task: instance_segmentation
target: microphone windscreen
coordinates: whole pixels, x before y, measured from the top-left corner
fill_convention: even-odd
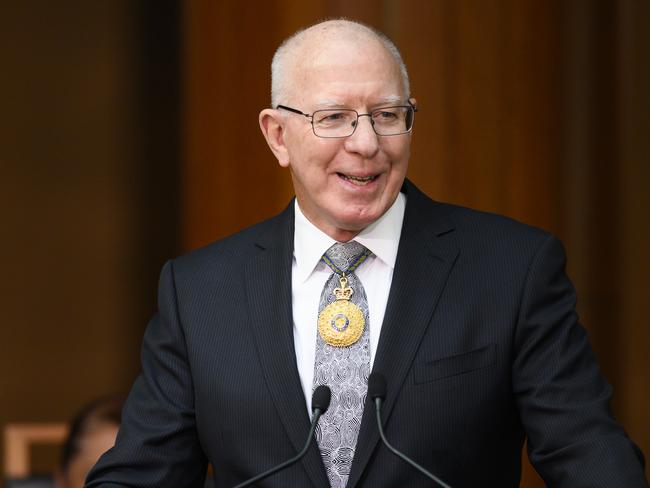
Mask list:
[[[331,396],[331,391],[329,387],[325,385],[319,385],[314,391],[312,398],[312,411],[313,413],[316,409],[320,409],[322,415],[326,412],[330,404]]]
[[[385,377],[380,373],[376,372],[372,372],[369,377],[368,382],[368,396],[373,400],[379,398],[383,400],[385,399],[387,392],[387,385]]]

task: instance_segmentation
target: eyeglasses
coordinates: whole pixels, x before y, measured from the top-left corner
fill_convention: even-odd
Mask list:
[[[408,133],[412,130],[414,119],[414,114],[418,109],[409,101],[409,105],[381,107],[376,109],[369,113],[359,114],[356,110],[348,109],[332,109],[318,110],[310,114],[304,113],[294,108],[282,105],[275,107],[309,118],[315,135],[322,138],[342,138],[351,136],[355,131],[360,117],[368,116],[375,133],[380,136],[390,136]]]

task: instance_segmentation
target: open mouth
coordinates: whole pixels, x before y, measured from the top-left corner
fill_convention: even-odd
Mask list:
[[[363,186],[368,184],[376,179],[378,175],[362,177],[347,175],[341,173],[337,173],[339,177],[354,184],[358,186]]]

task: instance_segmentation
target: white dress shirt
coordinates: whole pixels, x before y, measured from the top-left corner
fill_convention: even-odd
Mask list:
[[[292,298],[294,343],[298,369],[310,417],[317,333],[317,322],[320,297],[324,286],[332,271],[320,258],[336,241],[312,224],[303,214],[296,199],[295,212],[294,252],[292,267]],[[376,352],[392,279],[398,248],[407,197],[400,192],[394,203],[382,217],[359,233],[353,240],[363,245],[373,253],[355,272],[362,283],[367,297],[369,309],[370,357],[371,370]]]

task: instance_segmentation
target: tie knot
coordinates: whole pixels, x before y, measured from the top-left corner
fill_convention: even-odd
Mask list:
[[[329,248],[322,259],[329,265],[333,264],[337,268],[332,270],[338,273],[348,273],[354,271],[351,267],[356,268],[371,252],[363,245],[355,241],[351,241],[344,243],[336,243]]]

